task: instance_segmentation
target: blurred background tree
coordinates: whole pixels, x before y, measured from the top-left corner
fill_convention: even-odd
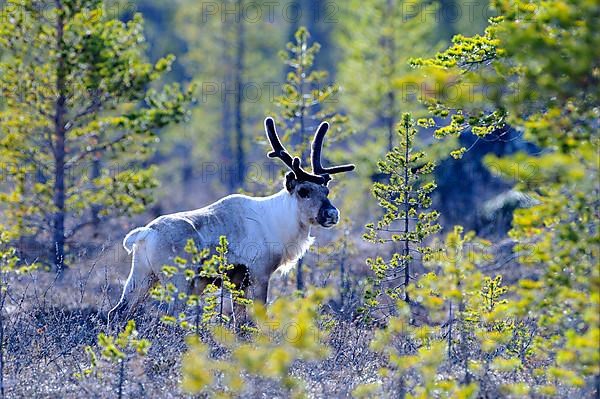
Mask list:
[[[280,87],[280,71],[273,61],[279,48],[283,45],[285,39],[280,34],[279,18],[271,20],[265,2],[252,2],[236,0],[201,4],[191,1],[182,1],[169,26],[164,27],[174,32],[179,39],[186,43],[186,50],[181,59],[184,75],[182,79],[196,81],[199,106],[193,110],[191,121],[182,128],[168,129],[164,132],[165,148],[161,150],[161,162],[165,164],[164,177],[180,183],[184,194],[178,201],[186,201],[187,191],[194,192],[195,185],[209,183],[218,194],[245,188],[263,174],[262,163],[256,161],[256,153],[252,145],[257,131],[262,131],[262,116]]]
[[[338,78],[345,91],[340,101],[348,110],[360,131],[365,133],[367,139],[385,138],[380,154],[391,151],[396,144],[396,127],[403,112],[413,112],[420,109],[422,117],[424,109],[417,101],[419,90],[412,81],[403,79],[412,72],[408,60],[416,54],[430,54],[436,46],[435,22],[434,18],[425,18],[429,13],[434,14],[438,11],[435,3],[394,1],[395,0],[374,0],[366,2],[354,1],[345,2],[341,11],[344,18],[340,20],[340,27],[337,31],[336,39],[343,53],[342,60],[338,66]]]

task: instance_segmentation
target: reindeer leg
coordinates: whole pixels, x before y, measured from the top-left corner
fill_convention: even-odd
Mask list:
[[[254,281],[251,287],[252,289],[252,298],[253,300],[262,302],[265,306],[267,304],[269,283],[269,280],[261,280],[259,281]]]
[[[148,266],[140,264],[145,261],[141,259],[138,261],[138,256],[134,253],[131,270],[122,292],[121,298],[115,307],[108,312],[107,322],[110,327],[110,321],[122,319],[124,315],[126,319],[131,318],[136,309],[146,298],[149,290],[156,281],[156,276],[150,272]]]
[[[244,298],[248,298],[251,281],[248,268],[244,265],[236,265],[230,278],[231,281],[235,284],[236,288],[243,291]],[[232,308],[233,306],[233,315],[235,322],[236,326],[240,326],[246,324],[248,320],[246,305],[238,303],[233,300]]]
[[[268,287],[268,281],[252,281],[248,280],[250,284],[244,288],[244,296],[257,302],[260,302],[266,306],[267,301]],[[253,321],[248,316],[246,305],[240,304],[234,302],[233,309],[234,316],[236,323],[236,328],[239,332],[241,326],[246,325],[255,325]]]
[[[113,320],[127,320],[133,317],[136,311],[147,299],[150,288],[154,285],[157,280],[152,274],[142,279],[137,281],[133,284],[127,284],[124,289],[120,302],[109,312],[108,320],[109,324]]]
[[[122,293],[118,303],[108,312],[107,319],[107,323],[110,328],[111,321],[120,320],[126,310],[128,313],[129,307],[131,294],[135,291],[135,287],[137,284],[136,280],[135,259],[132,263],[132,267],[129,275],[124,285]]]

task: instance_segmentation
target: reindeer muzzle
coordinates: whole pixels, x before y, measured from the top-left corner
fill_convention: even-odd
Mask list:
[[[339,222],[339,213],[338,209],[334,207],[331,203],[325,203],[320,207],[317,217],[317,222],[322,226],[328,228],[333,226]]]

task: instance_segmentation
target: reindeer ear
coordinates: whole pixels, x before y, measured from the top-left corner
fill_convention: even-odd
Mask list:
[[[287,190],[291,193],[295,187],[297,183],[296,175],[292,172],[288,172],[285,177],[285,186]]]

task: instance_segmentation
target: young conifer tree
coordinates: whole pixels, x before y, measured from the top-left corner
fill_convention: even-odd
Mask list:
[[[461,226],[456,226],[443,241],[442,250],[431,256],[424,262],[427,273],[421,274],[417,280],[411,283],[408,289],[424,315],[415,324],[412,307],[399,300],[397,306],[397,315],[389,319],[386,328],[377,332],[372,344],[374,350],[389,354],[387,370],[394,380],[401,397],[411,395],[422,397],[438,396],[448,398],[460,397],[469,398],[479,394],[491,396],[500,389],[507,393],[518,394],[520,388],[519,381],[532,370],[521,372],[524,366],[512,349],[522,344],[518,331],[523,331],[522,324],[511,317],[515,303],[507,298],[507,288],[503,285],[501,276],[487,277],[480,270],[490,259],[487,249],[489,243],[476,238],[473,232],[464,234]],[[505,373],[513,373],[507,379]]]
[[[129,364],[134,361],[138,362],[137,367],[140,367],[139,363],[146,357],[151,346],[151,342],[147,339],[139,338],[139,333],[136,328],[136,324],[134,320],[129,320],[126,326],[115,336],[102,333],[98,334],[97,341],[97,349],[90,346],[85,346],[85,352],[89,355],[90,365],[79,372],[75,373],[74,377],[81,380],[93,377],[101,379],[103,374],[100,368],[101,364],[99,361],[98,351],[102,358],[108,362],[108,365],[118,366],[118,373],[116,377],[116,397],[120,399],[124,397],[127,389],[127,382],[131,383],[135,376],[130,374]]]
[[[401,251],[395,252],[390,259],[385,259],[381,256],[367,259],[367,263],[376,275],[372,278],[373,288],[367,291],[367,307],[381,307],[383,294],[392,300],[390,308],[395,308],[395,301],[400,298],[409,303],[410,298],[407,288],[415,274],[417,263],[432,254],[435,250],[424,243],[426,238],[438,232],[442,228],[437,222],[440,213],[431,209],[431,194],[436,186],[430,175],[434,168],[434,163],[425,160],[425,152],[414,149],[414,142],[417,131],[416,123],[410,114],[403,114],[398,130],[399,146],[393,148],[378,164],[380,172],[390,177],[388,181],[374,183],[372,193],[384,211],[383,216],[375,223],[371,223],[366,226],[368,232],[363,236],[368,241],[379,244],[392,244]],[[430,121],[421,121],[423,125],[428,125]]]
[[[322,121],[327,120],[331,125],[328,137],[328,143],[338,140],[349,133],[344,124],[347,122],[348,118],[336,112],[332,105],[337,101],[336,97],[339,93],[340,89],[339,85],[329,82],[329,75],[327,71],[315,69],[315,60],[321,48],[320,44],[316,42],[310,43],[310,34],[305,27],[300,27],[295,33],[293,42],[286,43],[286,51],[279,52],[281,59],[289,68],[283,88],[283,93],[275,98],[275,105],[280,109],[279,117],[286,126],[285,134],[283,140],[289,140],[293,150],[307,159],[310,149],[310,141],[317,127]]]
[[[177,307],[180,313],[174,316],[164,315],[161,320],[168,324],[179,324],[182,328],[194,331],[198,334],[204,328],[216,319],[219,324],[225,323],[240,328],[244,320],[233,319],[225,310],[230,306],[233,311],[236,307],[251,305],[252,301],[244,296],[244,291],[231,280],[228,273],[234,269],[234,265],[229,263],[227,257],[229,243],[225,236],[220,236],[218,245],[212,250],[208,248],[199,249],[192,239],[188,240],[185,247],[185,255],[187,259],[178,256],[174,260],[175,265],[164,265],[161,272],[170,280],[165,284],[154,287],[151,294],[153,298]],[[192,287],[196,286],[201,278],[210,281],[201,292],[193,292],[179,291],[174,281],[179,280],[184,280]]]

